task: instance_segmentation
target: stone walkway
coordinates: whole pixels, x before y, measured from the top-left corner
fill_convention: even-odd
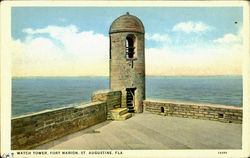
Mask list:
[[[37,147],[36,149],[73,149],[77,150],[100,149],[121,149],[125,150],[142,149],[241,149],[242,128],[242,124],[236,124],[222,123],[213,121],[189,119],[184,118],[170,117],[144,113],[142,114],[137,114],[125,121],[107,121],[84,130],[71,134]]]

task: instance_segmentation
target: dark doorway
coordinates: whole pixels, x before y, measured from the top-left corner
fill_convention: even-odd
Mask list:
[[[164,107],[161,107],[161,113],[164,113]]]
[[[135,97],[134,96],[136,88],[126,88],[127,95],[126,98],[127,104],[127,108],[128,108],[130,113],[131,113],[135,112],[134,107],[134,101]]]

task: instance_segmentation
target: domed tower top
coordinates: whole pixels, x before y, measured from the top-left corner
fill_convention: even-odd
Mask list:
[[[110,34],[114,33],[123,32],[134,32],[145,33],[143,24],[140,20],[140,19],[135,16],[130,15],[128,12],[126,14],[119,17],[111,24],[109,32]]]

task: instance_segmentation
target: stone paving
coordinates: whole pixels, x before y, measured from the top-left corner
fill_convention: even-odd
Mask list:
[[[130,119],[123,121],[107,121],[78,132],[68,135],[56,140],[47,143],[34,149],[75,149],[73,150],[106,149],[136,150],[145,149],[221,149],[241,149],[242,143],[242,124],[224,123],[214,121],[190,119],[157,115],[151,114],[144,113],[140,114],[136,114]]]

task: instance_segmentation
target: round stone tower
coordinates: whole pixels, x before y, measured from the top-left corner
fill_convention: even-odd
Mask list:
[[[109,32],[110,40],[110,89],[115,90],[122,90],[122,102],[121,107],[127,107],[129,110],[129,112],[143,112],[143,101],[145,98],[145,57],[144,52],[145,40],[144,33],[145,33],[143,24],[140,19],[128,13],[119,17],[111,24]]]

